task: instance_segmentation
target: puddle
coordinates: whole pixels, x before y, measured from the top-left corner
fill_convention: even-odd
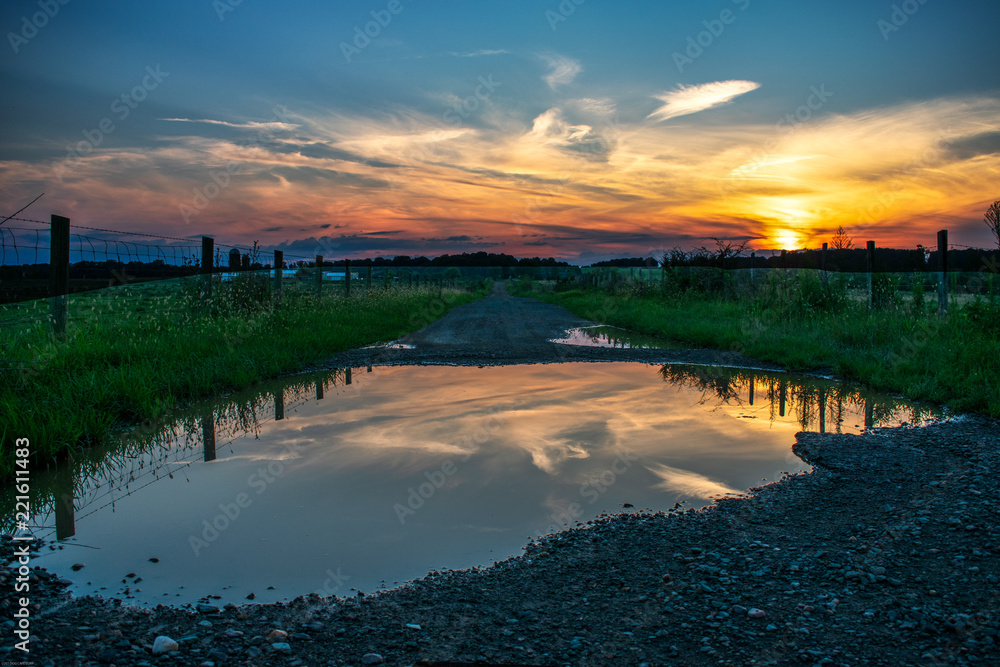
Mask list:
[[[416,349],[416,345],[401,343],[393,341],[389,343],[365,346],[363,349],[385,349],[408,350]]]
[[[478,368],[433,366],[379,367],[310,375],[270,385],[188,412],[154,433],[134,433],[57,471],[36,471],[31,481],[34,533],[43,539],[61,538],[58,549],[44,549],[34,563],[75,581],[72,592],[122,598],[134,604],[187,603],[215,594],[217,603],[285,600],[313,592],[343,596],[420,577],[429,571],[485,565],[520,553],[528,538],[624,508],[667,510],[682,500],[693,507],[809,467],[790,453],[796,431],[858,432],[865,427],[915,423],[938,416],[933,410],[817,378],[710,367],[625,363],[575,364]],[[14,517],[12,490],[5,490],[2,517]]]
[[[571,345],[594,347],[629,349],[653,349],[678,347],[670,341],[662,338],[630,332],[624,329],[603,325],[572,329],[568,330],[563,338],[551,339],[550,342]]]

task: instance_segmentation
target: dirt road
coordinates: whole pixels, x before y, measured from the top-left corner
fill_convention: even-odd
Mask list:
[[[489,297],[452,309],[446,316],[400,339],[397,344],[413,347],[409,349],[372,348],[345,352],[332,358],[322,365],[327,368],[374,365],[431,364],[486,365],[565,362],[574,361],[633,361],[649,363],[690,363],[727,365],[779,370],[777,366],[760,362],[729,351],[690,349],[629,349],[588,347],[551,343],[552,339],[563,337],[568,329],[590,326],[600,323],[580,318],[562,307],[532,299],[512,297],[507,293],[504,283],[496,283]],[[415,314],[417,321],[433,319],[432,312]]]

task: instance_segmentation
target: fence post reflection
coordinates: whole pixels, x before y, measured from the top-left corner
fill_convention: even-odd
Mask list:
[[[202,425],[204,452],[204,461],[208,462],[216,460],[216,439],[214,419],[214,413],[209,410],[202,418]]]
[[[818,398],[819,406],[819,433],[826,433],[826,393],[825,389],[821,387],[819,390]]]
[[[57,540],[65,539],[75,535],[75,524],[74,471],[72,466],[66,465],[60,467],[59,471],[56,476],[54,508]]]
[[[275,421],[284,420],[284,398],[283,394],[284,392],[283,388],[278,390],[274,394],[274,402],[275,406],[274,410],[275,414]]]

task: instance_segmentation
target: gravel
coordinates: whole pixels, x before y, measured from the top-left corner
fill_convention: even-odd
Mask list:
[[[304,596],[287,603],[227,605],[216,612],[195,606],[135,608],[117,599],[69,598],[59,577],[36,567],[32,576],[32,653],[26,657],[39,665],[432,665],[439,664],[540,665],[1000,665],[1000,435],[997,420],[965,415],[926,426],[871,430],[861,435],[799,433],[793,451],[815,468],[701,509],[669,512],[630,511],[602,517],[526,544],[522,555],[480,569],[437,571],[393,590],[347,598]],[[13,542],[3,539],[2,606],[10,618],[16,602],[13,590]],[[508,331],[509,346],[497,348],[506,360],[533,357],[517,351],[517,320]],[[533,307],[501,295],[494,300],[515,303],[487,305],[497,315]],[[25,658],[12,647],[10,620],[0,661]],[[552,322],[535,316],[535,349],[544,350],[537,336]],[[460,350],[466,345],[457,337],[437,344]],[[433,329],[411,337],[428,345]],[[476,322],[473,309],[454,321]],[[154,657],[155,645],[178,648]],[[574,319],[562,310],[560,323]]]

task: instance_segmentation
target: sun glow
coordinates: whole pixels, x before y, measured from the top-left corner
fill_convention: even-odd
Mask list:
[[[778,230],[771,235],[769,240],[775,244],[779,249],[794,249],[802,246],[802,236],[794,231],[788,230]]]

